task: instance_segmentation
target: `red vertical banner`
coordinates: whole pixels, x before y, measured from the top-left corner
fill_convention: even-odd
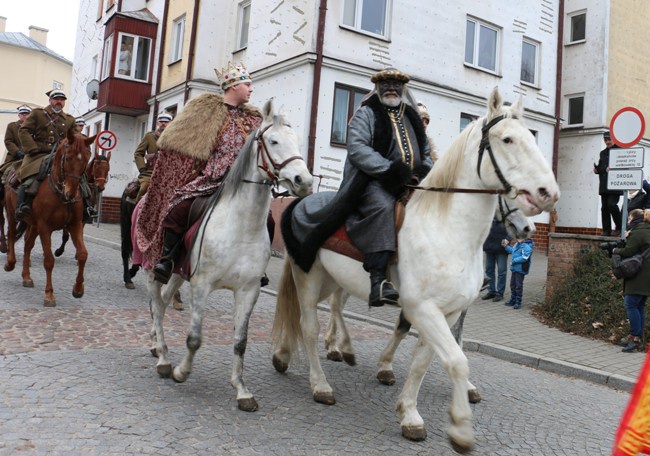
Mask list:
[[[646,358],[633,391],[629,402],[618,428],[613,452],[612,456],[634,456],[640,453],[646,454],[650,454],[650,352]]]

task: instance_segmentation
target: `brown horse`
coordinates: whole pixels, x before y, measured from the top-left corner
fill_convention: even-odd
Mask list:
[[[100,194],[104,191],[110,170],[110,163],[111,153],[110,151],[105,155],[95,152],[93,159],[87,164],[85,173],[91,192],[90,205],[96,205]],[[53,253],[57,257],[61,256],[64,252],[66,244],[70,236],[66,228],[64,228],[62,234],[62,241],[61,246]]]
[[[51,248],[51,235],[53,231],[65,228],[69,231],[76,249],[76,257],[78,265],[78,271],[72,294],[76,298],[81,298],[84,293],[84,279],[83,274],[88,252],[83,241],[83,204],[79,189],[79,182],[90,157],[89,145],[95,140],[95,136],[85,138],[74,135],[72,129],[60,143],[52,159],[52,168],[47,177],[47,182],[40,186],[32,206],[32,214],[26,217],[25,221],[29,227],[25,235],[22,277],[24,287],[34,287],[30,274],[30,256],[36,237],[40,236],[44,259],[47,281],[45,289],[44,306],[51,307],[56,305],[52,282],[52,271],[55,260]],[[5,204],[8,222],[8,252],[4,270],[11,271],[15,268],[16,258],[15,250],[16,232],[15,210],[17,193],[5,186]]]

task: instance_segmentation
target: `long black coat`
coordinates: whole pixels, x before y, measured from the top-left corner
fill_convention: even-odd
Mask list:
[[[596,165],[596,169],[599,176],[599,195],[611,194],[618,195],[622,195],[622,191],[608,190],[607,187],[607,181],[608,175],[607,168],[609,165],[609,161],[610,149],[606,148],[600,152],[598,164]],[[617,147],[616,145],[611,148]]]

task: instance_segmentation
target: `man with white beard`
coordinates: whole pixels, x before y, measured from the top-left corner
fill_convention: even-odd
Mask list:
[[[408,92],[406,84],[410,79],[408,75],[394,68],[388,68],[374,74],[371,79],[376,87],[363,101],[349,123],[347,148],[348,152],[341,189],[348,187],[347,182],[365,175],[367,182],[361,190],[357,203],[345,223],[348,234],[355,245],[364,255],[364,269],[369,272],[371,281],[370,306],[379,307],[385,304],[397,304],[400,295],[392,283],[386,279],[386,271],[390,258],[396,251],[395,208],[396,200],[405,193],[407,183],[417,183],[430,169],[432,165],[426,133],[415,102]]]

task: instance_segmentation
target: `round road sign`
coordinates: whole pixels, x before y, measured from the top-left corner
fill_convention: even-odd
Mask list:
[[[99,133],[96,138],[96,143],[99,148],[103,150],[108,151],[112,150],[117,144],[117,140],[116,136],[113,132],[108,130],[104,130]]]
[[[643,114],[637,109],[633,107],[626,107],[619,110],[613,117],[610,123],[610,131],[611,137],[615,144],[623,148],[628,148],[638,143],[642,138],[645,132],[645,120]]]

